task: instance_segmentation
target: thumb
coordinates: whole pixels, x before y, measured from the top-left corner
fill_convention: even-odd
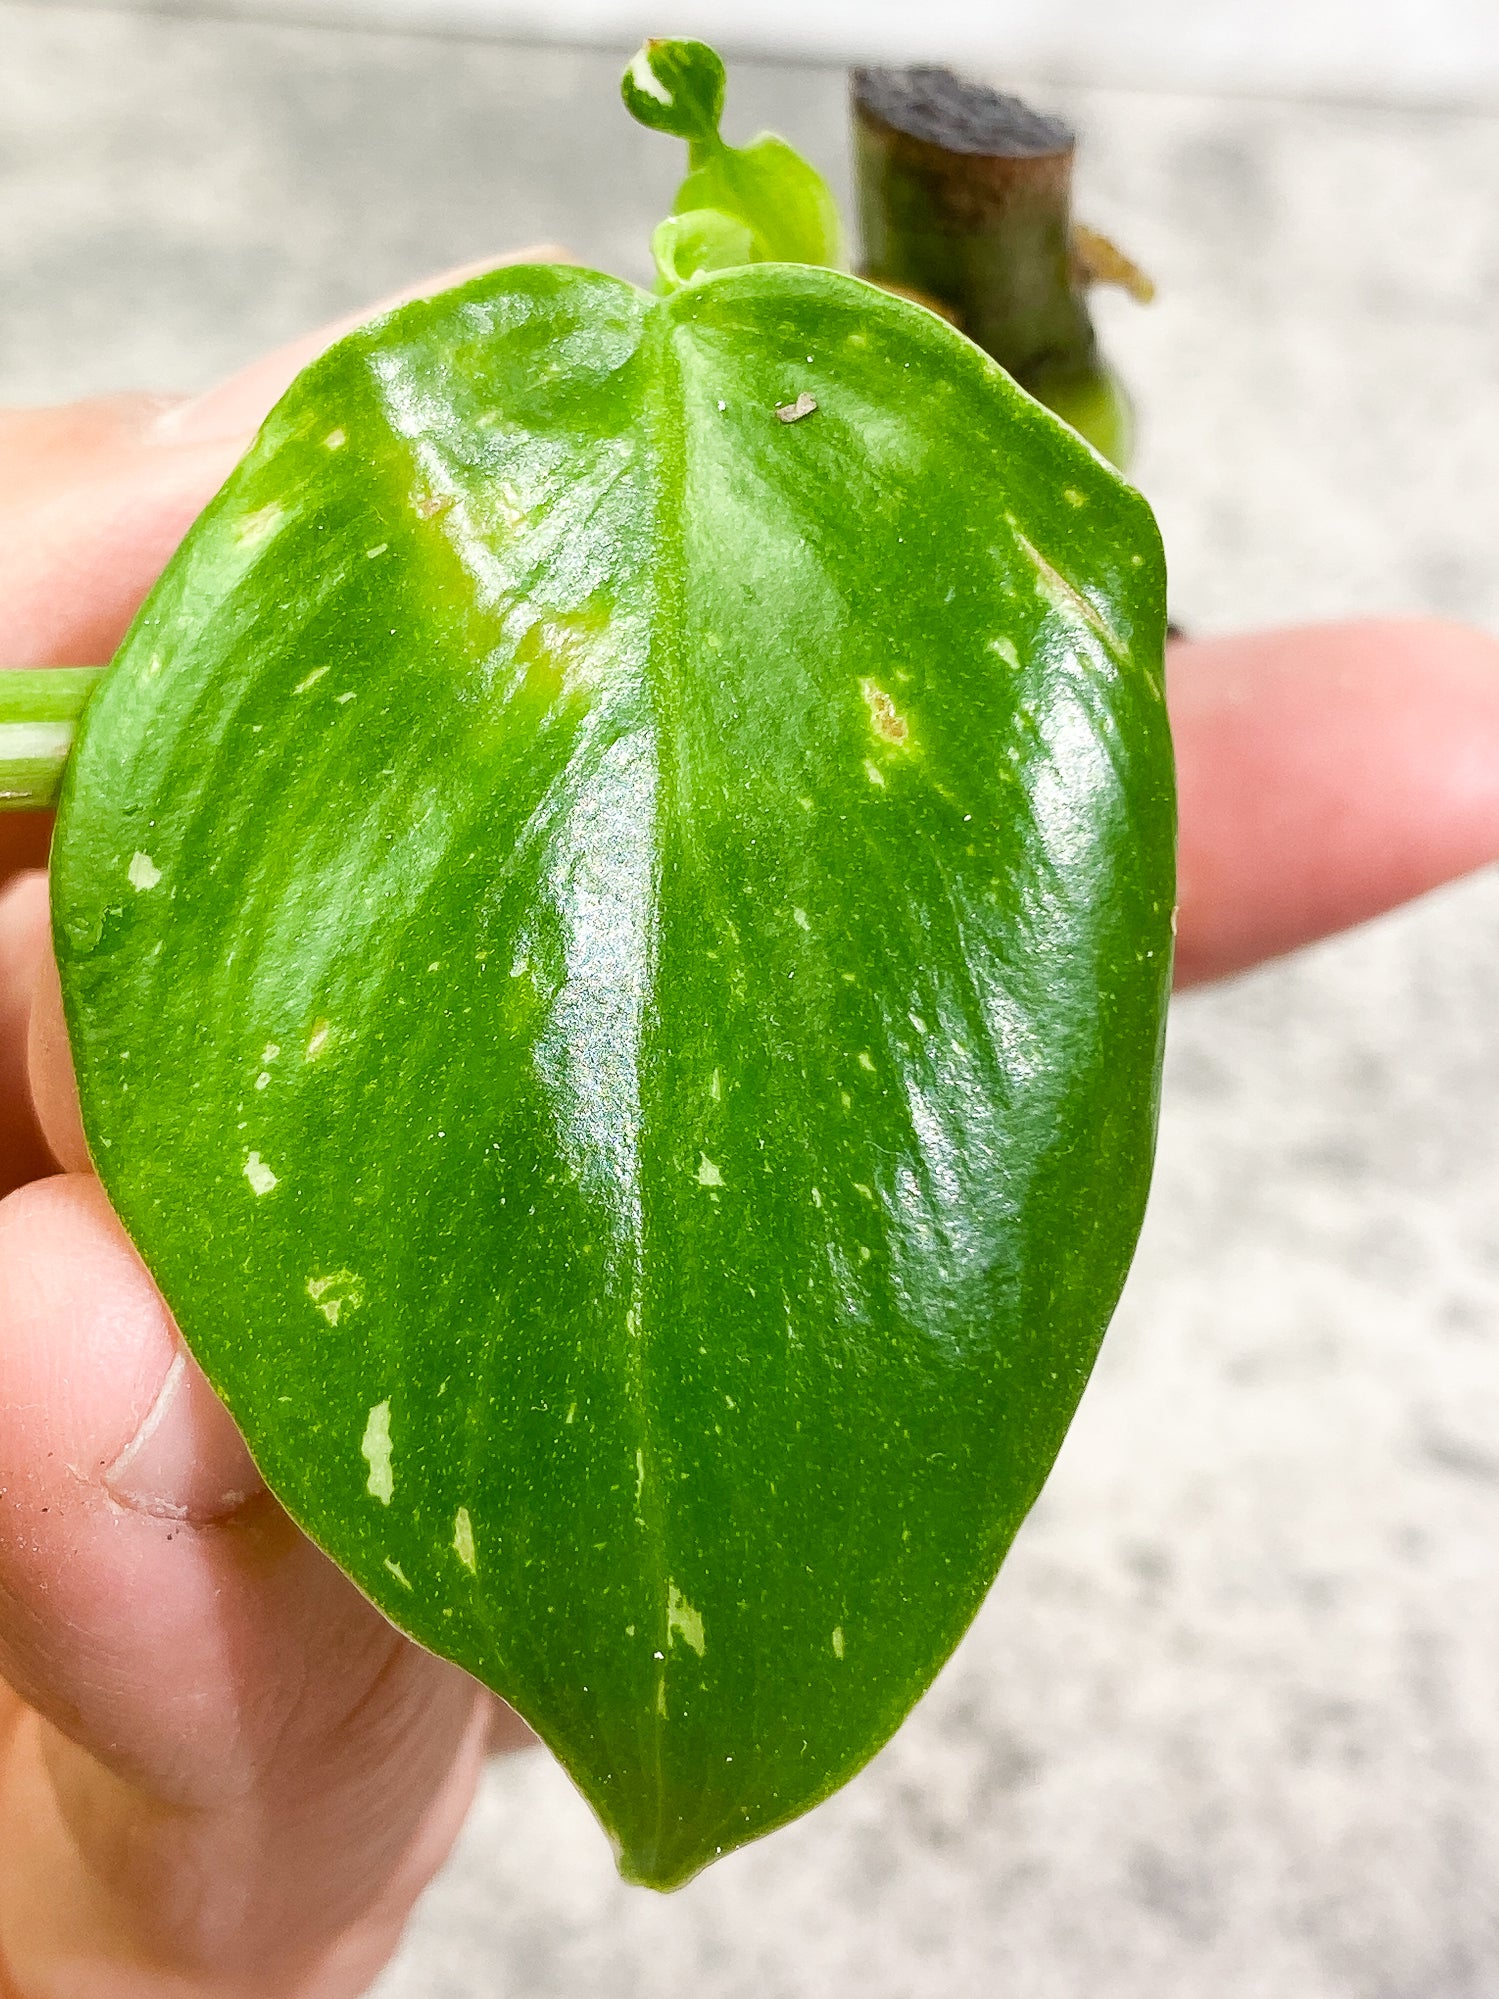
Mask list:
[[[260,423],[295,375],[331,343],[376,313],[510,262],[559,260],[561,251],[543,246],[450,269],[266,355],[208,393],[191,399],[133,396],[103,398],[48,410],[0,410],[0,666],[103,663],[113,655],[135,611],[179,541],[246,449]]]

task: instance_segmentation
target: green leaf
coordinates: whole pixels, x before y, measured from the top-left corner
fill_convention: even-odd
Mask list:
[[[625,104],[639,123],[688,140],[690,169],[675,198],[672,222],[688,223],[696,255],[684,260],[677,254],[678,236],[656,234],[657,267],[665,290],[736,262],[786,261],[836,267],[843,262],[837,207],[822,177],[784,141],[772,134],[762,134],[741,149],[725,145],[718,132],[724,97],[724,69],[714,50],[696,41],[647,40],[624,73],[621,88]],[[728,237],[721,224],[728,216],[747,230],[748,240]]]
[[[664,1887],[827,1795],[892,1732],[964,1630],[1054,1458],[1120,1288],[1146,1198],[1171,947],[1174,803],[1161,683],[1163,580],[1155,527],[1141,498],[941,320],[839,273],[758,265],[656,299],[580,268],[509,268],[399,311],[337,345],[297,382],[168,568],[83,719],[55,845],[55,929],[87,1131],[106,1189],[280,1499],[393,1620],[509,1698],[556,1751],[615,1838],[628,1876]]]
[[[661,281],[658,289],[668,293],[715,271],[739,267],[755,261],[753,236],[745,222],[714,209],[699,209],[665,219],[652,234],[652,252]]]
[[[726,89],[724,63],[713,49],[700,41],[653,38],[644,43],[627,68],[621,81],[621,97],[633,117],[644,126],[684,139],[696,147],[716,148]]]

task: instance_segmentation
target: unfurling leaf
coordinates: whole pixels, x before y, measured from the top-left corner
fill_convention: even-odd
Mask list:
[[[821,175],[775,134],[761,134],[742,149],[726,145],[717,130],[724,102],[724,70],[718,55],[698,41],[647,40],[626,71],[621,85],[625,105],[639,122],[688,141],[690,170],[677,192],[672,217],[653,242],[662,289],[669,290],[708,272],[750,262],[781,261],[837,266],[842,262],[841,233],[836,205]],[[747,239],[724,229],[725,218],[747,230]],[[693,253],[684,259],[682,244],[691,244]]]

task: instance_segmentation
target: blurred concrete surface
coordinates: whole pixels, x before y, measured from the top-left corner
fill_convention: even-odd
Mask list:
[[[745,0],[697,0],[685,7],[656,0],[213,0],[213,12],[241,20],[285,19],[472,32],[633,47],[647,34],[692,33],[727,49],[836,60],[1010,62],[1052,80],[1102,79],[1124,85],[1493,105],[1499,102],[1499,10],[1485,0],[1306,0],[1294,6],[1267,6],[1264,0],[988,0]],[[192,15],[200,0],[108,0],[132,10]]]
[[[895,1743],[835,1801],[666,1901],[620,1887],[585,1809],[539,1753],[493,1767],[467,1835],[380,1989],[381,1999],[967,1999],[1493,1999],[1499,1977],[1499,881],[1483,876],[1346,939],[1182,1004],[1174,1016],[1160,1172],[1142,1252],[1097,1377],[1047,1492],[967,1642]],[[1108,328],[1145,417],[1139,474],[1165,525],[1178,616],[1201,629],[1373,610],[1439,612],[1499,628],[1499,120],[1080,87],[1047,92],[1085,131],[1082,209],[1155,271],[1162,295],[1150,311],[1110,300]],[[0,397],[37,400],[136,383],[187,386],[431,266],[545,236],[631,275],[676,172],[671,148],[634,131],[614,105],[615,60],[596,54],[0,3]],[[772,121],[841,174],[841,79],[832,71],[759,64],[735,73],[731,119],[741,129]]]

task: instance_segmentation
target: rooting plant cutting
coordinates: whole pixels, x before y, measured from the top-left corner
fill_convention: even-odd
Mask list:
[[[402,1630],[475,1674],[523,1714],[592,1803],[629,1878],[663,1889],[828,1796],[895,1730],[965,1630],[1053,1462],[1121,1288],[1147,1197],[1172,946],[1174,798],[1162,679],[1165,574],[1150,510],[1108,462],[946,317],[846,270],[836,209],[818,174],[780,140],[722,141],[723,66],[698,42],[651,42],[623,79],[630,112],[689,146],[689,172],[654,240],[655,291],[571,265],[510,266],[402,308],[346,337],[301,375],[167,567],[107,673],[7,675],[0,746],[18,803],[42,795],[70,742],[52,861],[55,940],[90,1152],[110,1198],[282,1504]],[[1034,386],[1119,451],[1123,407],[1082,326],[1041,355]],[[886,278],[941,299],[947,265],[907,254],[924,213],[913,195],[885,243]],[[921,161],[867,136],[908,194]]]

